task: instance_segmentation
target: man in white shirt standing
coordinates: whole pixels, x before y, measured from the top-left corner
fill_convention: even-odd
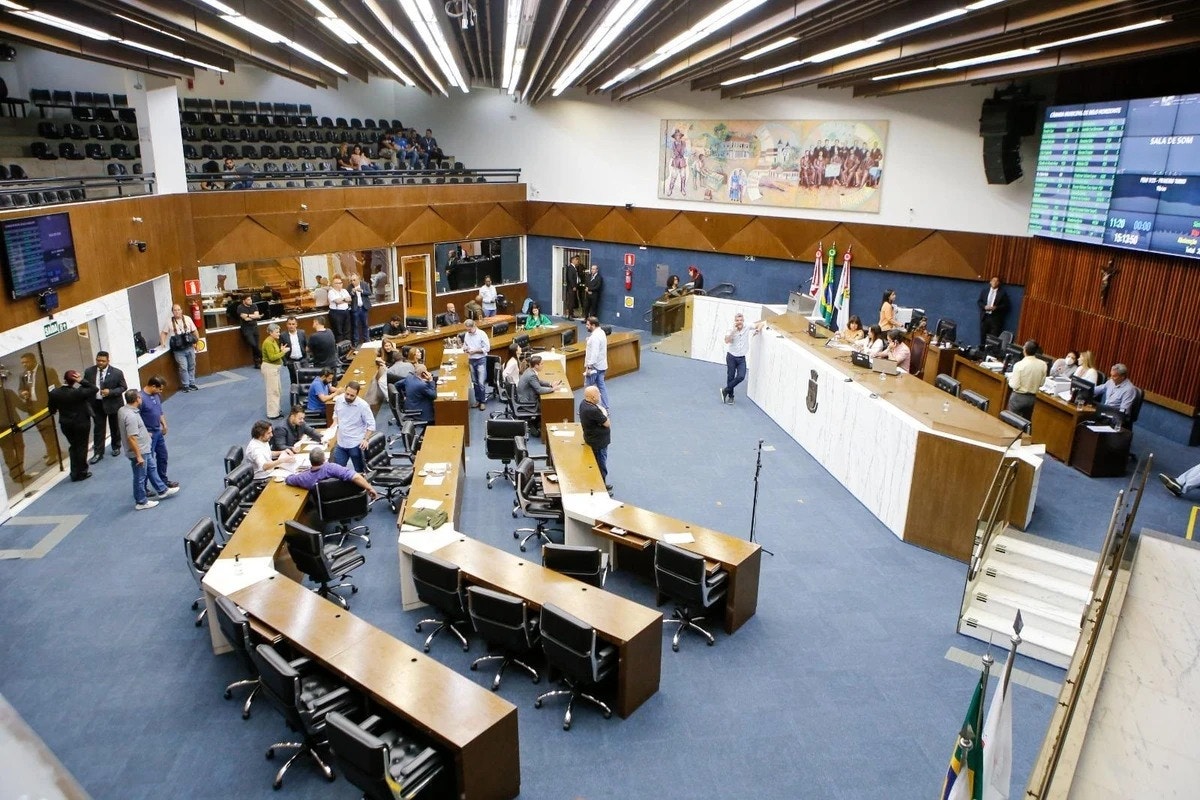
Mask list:
[[[470,373],[475,393],[475,398],[478,409],[486,410],[485,400],[487,396],[486,383],[486,376],[487,356],[490,351],[490,342],[487,336],[476,325],[475,320],[468,319],[463,322],[466,329],[462,338],[464,351],[468,356]]]
[[[334,421],[337,426],[336,442],[332,457],[333,462],[345,466],[349,461],[359,473],[365,472],[364,453],[368,442],[375,429],[374,415],[366,401],[358,396],[361,387],[357,381],[350,381],[334,404]]]
[[[495,316],[497,312],[497,300],[498,294],[497,290],[493,284],[490,276],[484,277],[484,284],[479,288],[479,292],[482,302],[483,313],[485,317]]]
[[[1007,410],[1018,414],[1026,419],[1031,419],[1037,392],[1047,376],[1048,369],[1044,361],[1037,357],[1039,347],[1036,341],[1030,340],[1025,343],[1023,350],[1024,357],[1014,364],[1007,380],[1011,389]]]
[[[752,331],[745,325],[743,314],[739,313],[734,316],[734,324],[724,338],[726,346],[727,384],[719,390],[723,404],[734,404],[734,390],[737,385],[744,381],[747,375],[746,357],[749,347],[749,339],[751,335],[758,335],[763,322],[756,323]]]
[[[589,334],[586,342],[585,357],[585,387],[594,386],[600,391],[600,403],[606,411],[612,411],[606,389],[605,377],[608,366],[607,355],[607,336],[601,327],[597,317],[589,316],[586,320],[585,324]]]

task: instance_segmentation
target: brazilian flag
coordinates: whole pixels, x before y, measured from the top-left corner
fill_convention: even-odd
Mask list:
[[[958,735],[948,768],[941,795],[942,800],[948,800],[953,792],[955,797],[968,797],[972,800],[982,800],[983,788],[983,751],[980,733],[982,729],[982,710],[988,675],[986,671],[982,671],[975,689],[964,720],[964,727],[969,726],[975,733],[975,740],[964,762],[962,745]],[[962,792],[963,787],[955,787],[958,781],[966,781],[968,792]]]

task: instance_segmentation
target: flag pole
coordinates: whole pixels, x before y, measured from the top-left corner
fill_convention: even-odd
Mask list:
[[[962,768],[946,800],[970,800],[973,795],[973,787],[970,783],[971,774],[968,766],[970,753],[974,746],[976,735],[969,721],[963,727],[959,734],[958,746],[962,753]],[[974,776],[977,780],[982,776]]]

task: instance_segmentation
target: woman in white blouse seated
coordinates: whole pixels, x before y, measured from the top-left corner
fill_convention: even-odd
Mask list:
[[[514,388],[519,379],[522,371],[521,358],[521,347],[514,342],[509,345],[509,357],[502,371],[502,378],[505,384],[511,384]]]
[[[861,351],[873,357],[881,354],[886,346],[886,339],[880,326],[878,325],[872,325],[868,331],[867,336],[856,343],[856,348]]]
[[[1072,375],[1078,377],[1098,385],[1101,381],[1099,371],[1096,369],[1092,352],[1089,350],[1081,353],[1079,357],[1079,365]]]

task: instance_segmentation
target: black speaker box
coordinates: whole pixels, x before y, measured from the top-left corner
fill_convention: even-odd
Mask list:
[[[1009,135],[1028,136],[1035,132],[1037,119],[1037,104],[1026,100],[1008,100],[986,99],[983,103],[980,121],[980,135],[984,137]]]
[[[989,136],[984,138],[983,157],[986,176],[988,184],[1010,184],[1023,176],[1020,154],[1020,137],[1013,135]]]

